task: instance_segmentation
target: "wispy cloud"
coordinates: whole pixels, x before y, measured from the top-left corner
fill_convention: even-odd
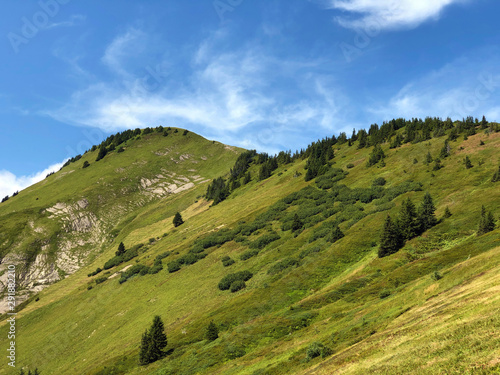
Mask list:
[[[148,36],[141,30],[131,29],[110,43],[101,61],[117,75],[115,80],[96,83],[74,93],[69,101],[62,107],[44,113],[62,122],[95,127],[110,131],[163,124],[183,126],[237,145],[257,147],[261,149],[274,150],[282,143],[292,128],[312,128],[310,134],[322,129],[334,130],[342,108],[347,102],[336,88],[331,77],[313,73],[321,65],[321,61],[297,61],[280,59],[254,45],[247,45],[229,52],[218,46],[217,40],[225,37],[224,33],[218,33],[209,37],[191,52],[190,68],[182,78],[170,78],[169,72],[161,71],[154,76],[137,75],[137,69],[128,69],[129,60],[137,57],[137,45],[147,46]],[[249,131],[256,126],[268,129],[272,136],[264,139]],[[145,83],[150,81],[158,85],[155,90],[151,90]],[[168,67],[171,62],[159,60],[159,65]],[[298,95],[302,100],[293,99],[290,92]]]
[[[376,27],[382,29],[410,28],[415,27],[428,20],[434,19],[438,19],[443,10],[452,4],[464,2],[464,0],[329,0],[328,7],[332,9],[338,9],[349,14],[345,16],[340,16],[335,19],[343,26],[350,28],[355,28]]]
[[[498,120],[498,113],[496,99],[500,90],[500,72],[498,68],[500,56],[484,51],[476,51],[476,55],[484,58],[460,58],[444,66],[440,69],[426,74],[414,81],[408,83],[396,94],[385,103],[372,106],[368,111],[374,114],[379,118],[388,119],[396,117],[404,117],[408,118],[415,117],[436,116],[445,118],[449,116],[453,119],[460,119],[469,115],[479,117],[483,115],[488,115],[490,120]]]
[[[86,20],[86,15],[77,14],[75,15],[71,15],[69,19],[65,21],[57,22],[52,23],[47,26],[46,25],[46,29],[50,29],[62,27],[71,27],[78,26],[84,24]]]
[[[0,170],[0,197],[11,196],[14,192],[23,190],[24,189],[43,180],[49,173],[57,171],[61,168],[64,163],[65,162],[61,162],[50,166],[42,171],[36,173],[28,176],[17,176],[9,171],[5,170]]]

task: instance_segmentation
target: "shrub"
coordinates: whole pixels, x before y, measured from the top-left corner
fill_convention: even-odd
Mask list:
[[[155,262],[157,260],[161,260],[169,256],[170,254],[171,256],[171,252],[169,251],[162,253],[156,256],[158,257],[155,258]]]
[[[231,344],[226,348],[226,354],[227,358],[231,360],[244,356],[246,353],[244,349],[245,348],[235,346]]]
[[[332,354],[332,350],[330,348],[326,347],[322,344],[317,342],[313,342],[313,343],[309,345],[306,352],[307,354],[307,360],[310,360],[320,356],[324,359]]]
[[[242,280],[237,280],[233,282],[230,287],[230,291],[233,293],[245,288],[246,288],[246,285],[244,281]]]
[[[259,254],[259,251],[257,250],[251,250],[247,251],[240,256],[240,260],[245,261],[243,260],[247,260]]]
[[[82,169],[86,168],[90,166],[90,163],[87,161],[86,160],[83,164],[82,168],[84,168]]]
[[[387,183],[386,182],[385,178],[381,177],[376,178],[373,182],[372,185],[373,186],[383,186]]]
[[[287,258],[279,262],[274,265],[268,270],[268,274],[273,275],[282,271],[290,267],[297,266],[299,263],[299,261],[293,258]]]
[[[253,277],[252,273],[246,270],[224,276],[221,280],[218,285],[219,290],[229,290],[234,282],[239,280],[246,281],[247,281]]]
[[[101,268],[97,268],[94,272],[88,274],[88,277],[94,276],[100,273],[101,271],[102,273],[102,269]]]
[[[224,256],[221,260],[223,264],[224,267],[226,267],[230,266],[236,262],[231,258],[228,256]]]
[[[178,261],[180,260],[174,260],[176,261],[169,262],[167,266],[168,270],[169,273],[173,273],[181,269],[181,263]]]
[[[263,235],[251,243],[249,247],[252,248],[262,249],[263,248],[272,242],[273,242],[280,239],[281,237],[275,232],[271,232],[273,233],[265,234]]]
[[[95,281],[96,284],[99,284],[104,282],[108,279],[107,276],[101,276],[103,277],[96,278]]]
[[[346,168],[350,169],[354,168],[354,164],[350,163],[346,165]]]
[[[442,279],[442,275],[437,271],[436,271],[431,275],[433,276],[431,276],[433,280],[437,281],[441,279]]]
[[[391,294],[391,292],[387,290],[382,290],[384,291],[381,291],[379,295],[380,299],[384,299],[390,296]]]
[[[103,267],[105,271],[106,270],[112,268],[122,263],[123,261],[123,257],[121,256],[115,256],[106,262]]]

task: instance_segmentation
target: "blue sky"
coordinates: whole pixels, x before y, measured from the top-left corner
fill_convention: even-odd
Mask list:
[[[2,133],[0,152],[0,196],[4,196],[38,181],[68,158],[83,152],[110,134],[129,128],[163,125],[185,127],[208,138],[230,144],[272,153],[285,149],[298,149],[319,138],[362,128],[397,117],[449,116],[455,119],[470,115],[481,117],[484,113],[490,121],[500,121],[500,25],[496,19],[500,11],[500,2],[492,0],[195,0],[102,1],[88,0],[42,0],[26,2],[4,2],[2,14],[0,52],[0,126]]]

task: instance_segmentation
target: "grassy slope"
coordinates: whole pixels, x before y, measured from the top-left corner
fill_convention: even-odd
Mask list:
[[[293,256],[312,246],[307,241],[314,228],[307,229],[295,239],[290,233],[281,233],[282,239],[264,249],[259,256],[241,262],[238,257],[249,248],[233,241],[209,250],[208,257],[171,275],[165,269],[158,274],[135,278],[121,285],[114,278],[87,291],[87,274],[112,256],[118,242],[122,240],[129,246],[169,232],[139,256],[140,264],[151,264],[156,255],[167,250],[185,254],[194,239],[201,234],[223,226],[233,227],[241,220],[250,221],[282,197],[307,185],[302,178],[293,178],[296,171],[303,173],[304,162],[282,167],[268,180],[249,184],[239,189],[227,201],[209,209],[204,201],[195,202],[203,187],[169,199],[169,205],[162,202],[141,208],[139,214],[122,226],[118,237],[92,264],[41,293],[39,301],[33,302],[20,313],[18,355],[21,365],[38,366],[46,374],[148,373],[167,374],[213,373],[230,374],[330,373],[340,369],[346,373],[380,372],[385,373],[436,373],[445,368],[460,373],[475,368],[486,373],[498,367],[497,342],[494,334],[500,305],[498,298],[490,298],[487,304],[478,304],[488,295],[493,296],[498,275],[499,230],[478,238],[474,235],[481,203],[498,213],[500,209],[500,191],[490,180],[498,164],[496,152],[500,145],[499,134],[489,135],[480,134],[452,144],[452,156],[443,161],[445,168],[434,173],[422,163],[428,150],[436,156],[443,144],[443,138],[386,151],[386,168],[364,167],[370,150],[342,146],[336,151],[335,166],[344,168],[349,163],[356,164],[342,183],[354,187],[370,186],[375,177],[384,176],[390,187],[408,179],[423,182],[425,191],[408,193],[395,199],[396,207],[408,195],[418,202],[428,190],[437,204],[439,217],[448,205],[454,214],[421,237],[410,241],[402,251],[388,258],[378,259],[372,242],[377,241],[386,212],[374,213],[348,228],[346,222],[340,226],[347,236],[332,246],[320,241],[322,250],[303,259],[298,267],[273,276],[266,274],[271,265],[282,258]],[[172,353],[165,359],[147,367],[136,367],[140,337],[156,313],[164,319]],[[219,291],[215,286],[223,275],[248,268],[255,274],[245,291],[234,294]],[[304,360],[307,346],[316,340],[332,348],[336,354],[326,359]],[[218,341],[207,343],[203,340],[204,329],[212,318],[223,327]],[[171,217],[177,209],[181,209],[187,223],[176,229],[171,228]],[[332,302],[327,297],[347,283],[351,287],[338,301]],[[222,267],[220,257],[230,255],[238,262],[229,269]],[[247,355],[230,361],[227,355],[242,347]],[[461,162],[469,154],[475,167],[467,171]],[[434,282],[430,276],[437,269],[445,277]],[[363,287],[356,286],[356,282],[367,276],[371,279]],[[378,296],[383,289],[392,295],[384,300]],[[487,145],[478,147],[481,138]],[[388,212],[396,215],[397,207]],[[178,256],[173,254],[164,263]],[[372,202],[364,210],[373,208]]]

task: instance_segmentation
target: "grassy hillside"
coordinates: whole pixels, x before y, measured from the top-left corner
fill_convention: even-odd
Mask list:
[[[250,165],[251,181],[233,191],[227,199],[214,206],[202,198],[208,184],[201,183],[187,190],[161,198],[145,195],[141,179],[153,180],[158,174],[172,172],[186,177],[195,174],[208,179],[226,175],[238,155],[223,145],[210,143],[193,134],[163,137],[157,133],[131,142],[123,153],[109,155],[97,164],[92,153],[0,206],[1,224],[7,234],[36,212],[61,202],[100,202],[98,197],[107,197],[104,204],[94,203],[96,218],[106,217],[112,207],[115,212],[104,229],[105,237],[101,248],[82,269],[42,291],[18,313],[18,364],[31,369],[38,367],[45,374],[327,374],[406,373],[425,374],[448,373],[500,373],[498,330],[499,326],[500,229],[478,236],[477,232],[482,204],[498,218],[500,211],[500,183],[491,181],[499,165],[500,134],[482,131],[450,143],[450,155],[440,161],[443,168],[436,170],[424,161],[428,152],[436,159],[442,149],[446,136],[391,149],[383,143],[384,163],[366,167],[373,147],[357,148],[358,142],[335,144],[331,169],[322,177],[306,182],[306,158],[279,165],[270,178],[258,181],[259,165]],[[411,198],[418,207],[426,192],[431,194],[437,209],[438,224],[405,244],[397,253],[380,259],[377,255],[385,216],[397,217],[403,200]],[[168,338],[167,357],[147,366],[138,366],[140,338],[157,314],[162,317]],[[137,257],[93,276],[86,276],[113,257],[120,241],[129,249],[142,243]],[[118,272],[133,265],[153,266],[158,255],[163,255],[163,269],[156,274],[136,275],[121,283]],[[234,292],[217,288],[224,275],[249,270],[253,275],[242,290]],[[170,147],[198,162],[193,165],[156,154]],[[208,343],[204,333],[211,320],[220,328],[219,339]],[[171,218],[179,210],[186,223],[174,229]],[[335,241],[329,236],[336,225],[345,236]],[[236,262],[226,268],[221,260],[228,255]],[[385,185],[373,188],[374,179],[384,177]],[[303,227],[291,230],[296,215]],[[474,167],[466,169],[464,157],[469,157]],[[5,320],[0,326],[0,335],[6,336]],[[92,163],[89,168],[80,169],[85,159]],[[171,265],[180,263],[180,269],[174,272]],[[136,190],[117,194],[135,185]],[[446,207],[453,215],[443,217]],[[0,373],[10,373],[2,366]]]

